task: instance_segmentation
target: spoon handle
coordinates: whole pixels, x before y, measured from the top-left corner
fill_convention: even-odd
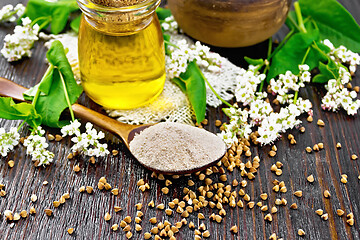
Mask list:
[[[0,96],[6,97],[10,97],[18,101],[25,101],[23,97],[23,93],[28,89],[11,81],[7,79],[3,78],[0,77]]]
[[[95,111],[76,103],[72,105],[72,106],[75,116],[81,119],[92,123],[103,129],[118,135],[122,139],[125,144],[128,144],[128,136],[132,129],[139,127],[137,125],[133,125],[122,123],[116,120]]]
[[[128,136],[131,130],[139,126],[131,125],[119,122],[113,119],[102,114],[85,107],[79,104],[73,104],[72,108],[75,114],[75,116],[85,121],[91,122],[101,128],[108,131],[116,134],[121,137],[125,144],[128,144]],[[11,81],[7,79],[0,77],[0,96],[6,97],[10,97],[16,100],[21,101],[25,101],[23,97],[23,93],[28,89]]]

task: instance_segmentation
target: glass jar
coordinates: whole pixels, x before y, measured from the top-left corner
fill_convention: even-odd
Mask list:
[[[79,6],[83,13],[82,19],[80,25],[78,47],[82,86],[87,95],[95,102],[107,108],[114,109],[129,109],[139,107],[152,101],[162,92],[165,81],[165,59],[164,42],[159,21],[155,12],[160,3],[160,0],[145,0],[140,3],[131,6],[111,7],[99,5],[87,0],[77,0]]]

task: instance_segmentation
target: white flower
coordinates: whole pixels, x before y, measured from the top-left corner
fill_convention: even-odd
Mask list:
[[[71,121],[69,125],[64,126],[61,130],[62,136],[64,137],[68,135],[69,136],[75,135],[76,133],[80,133],[79,127],[80,129],[81,124],[76,118],[73,122]]]
[[[300,98],[298,99],[296,104],[299,109],[301,113],[308,112],[308,113],[310,112],[312,107],[312,103],[308,100],[307,99],[303,100],[304,99]]]
[[[228,131],[223,131],[217,135],[221,138],[222,138],[228,148],[230,148],[233,143],[237,143],[238,141],[238,139],[235,134],[232,133],[234,132]]]
[[[292,96],[293,95],[289,94],[290,91],[294,91],[296,92],[300,90],[300,88],[305,87],[305,83],[311,81],[311,75],[309,71],[308,70],[310,69],[308,65],[304,64],[305,65],[300,65],[298,66],[300,71],[298,75],[294,75],[292,72],[288,71],[284,74],[280,74],[277,80],[273,79],[270,80],[270,86],[273,93],[278,95],[277,98],[278,100],[281,104],[290,103]]]
[[[229,149],[233,143],[237,143],[238,142],[238,138],[248,138],[251,132],[252,132],[251,129],[252,125],[248,124],[248,120],[249,114],[247,110],[243,110],[234,108],[230,108],[228,112],[229,115],[230,113],[230,120],[229,124],[224,124],[224,130],[219,134],[218,134],[223,140]]]
[[[21,4],[17,4],[15,7],[15,8],[11,5],[6,5],[1,9],[0,10],[0,22],[14,22],[16,21],[18,17],[20,17],[24,14],[25,10],[25,6]]]
[[[18,145],[20,137],[19,133],[17,132],[17,128],[13,127],[11,127],[9,132],[6,132],[4,128],[0,128],[0,153],[3,157],[7,156],[8,152],[9,152],[17,145]]]
[[[298,66],[300,71],[309,71],[310,67],[306,64],[302,65],[300,65]]]
[[[10,35],[9,34],[5,36],[3,49],[1,50],[1,54],[10,62],[19,60],[25,56],[31,57],[31,49],[35,41],[39,40],[38,39],[39,26],[36,24],[33,26],[31,26],[31,20],[27,17],[22,19],[22,26],[19,25],[14,28],[14,34]]]
[[[40,127],[38,127],[37,131],[34,131],[28,138],[24,140],[24,146],[28,148],[27,149],[26,154],[31,155],[32,159],[32,161],[37,162],[38,162],[38,166],[43,166],[48,165],[52,162],[54,157],[54,153],[51,152],[46,149],[48,147],[48,143],[46,142],[46,138],[42,135],[46,132]]]
[[[348,115],[355,115],[360,107],[359,100],[355,100],[358,94],[354,91],[347,91],[349,90],[342,85],[347,83],[351,77],[348,76],[348,72],[343,70],[344,68],[341,67],[339,72],[341,79],[337,80],[333,79],[329,80],[325,87],[328,91],[324,97],[323,96],[321,107],[325,110],[333,111],[334,112],[342,108],[346,111]]]
[[[301,73],[300,80],[303,82],[310,82],[311,80],[311,75],[309,71],[305,71]]]
[[[307,100],[303,100],[299,98],[296,104],[289,104],[289,106],[281,108],[279,113],[275,113],[273,112],[263,119],[260,126],[259,125],[258,132],[259,136],[257,140],[260,144],[264,145],[269,144],[275,141],[279,137],[281,133],[285,133],[288,130],[293,128],[301,123],[301,121],[295,118],[299,116],[305,112],[311,113],[311,102]]]
[[[280,136],[280,132],[282,128],[282,124],[278,120],[281,115],[278,113],[271,113],[268,117],[264,119],[258,129],[258,132],[259,136],[257,139],[258,142],[263,145],[269,144],[273,142]]]
[[[105,134],[101,131],[97,132],[93,127],[93,126],[90,122],[86,123],[85,127],[86,131],[85,133],[81,133],[80,128],[81,124],[76,120],[61,129],[63,136],[69,135],[70,136],[75,136],[71,138],[71,142],[76,143],[71,148],[73,152],[81,152],[88,156],[94,156],[98,157],[105,156],[110,153],[107,149],[107,144],[100,144],[99,140],[104,138]]]
[[[186,40],[182,40],[177,42],[178,48],[171,46],[168,47],[171,53],[171,57],[166,57],[166,66],[167,74],[170,79],[177,78],[183,73],[186,72],[188,64],[189,63],[195,60],[199,67],[208,71],[213,72],[221,72],[221,59],[220,55],[216,53],[210,52],[210,48],[204,45],[197,41],[194,45],[189,45]]]
[[[357,97],[357,93],[355,91],[351,91],[349,95],[350,95],[351,98],[356,98]]]
[[[325,39],[323,42],[323,44],[330,48],[330,50],[333,50],[334,49],[334,45],[329,41],[331,40]]]
[[[32,21],[31,20],[29,17],[25,17],[27,18],[23,18],[21,19],[22,23],[23,26],[30,25]]]
[[[172,15],[166,18],[162,21],[161,20],[161,25],[164,31],[166,32],[173,33],[177,33],[178,31],[178,24],[175,20],[173,16]]]
[[[273,110],[270,104],[264,100],[260,99],[256,99],[256,100],[250,103],[250,109],[249,114],[251,119],[251,123],[255,124],[259,124],[265,118],[270,115],[270,114]]]
[[[348,105],[346,109],[345,110],[347,111],[348,115],[353,115],[357,114],[357,112],[360,106],[360,100],[357,100]]]
[[[235,95],[236,99],[238,102],[242,102],[244,106],[251,104],[256,98],[256,93],[258,85],[265,79],[265,75],[264,74],[260,74],[256,72],[259,66],[254,66],[250,65],[248,69],[249,70],[241,69],[237,77],[236,78],[236,83],[237,83],[235,91]]]
[[[355,72],[356,70],[356,66],[360,64],[360,55],[349,50],[344,46],[341,46],[337,48],[335,48],[333,44],[327,39],[323,41],[324,44],[329,47],[331,51],[328,55],[335,61],[339,61],[342,63],[348,64],[350,72]]]

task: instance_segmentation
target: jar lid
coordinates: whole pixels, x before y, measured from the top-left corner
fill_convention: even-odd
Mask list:
[[[109,7],[123,7],[136,5],[140,3],[146,1],[144,0],[91,0],[93,3],[104,6]]]
[[[151,23],[156,9],[162,0],[77,0],[78,3],[81,10],[84,14],[88,23],[97,30],[104,33],[116,36],[133,34],[145,28]]]

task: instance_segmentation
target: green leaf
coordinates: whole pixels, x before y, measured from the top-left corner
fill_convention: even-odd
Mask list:
[[[164,8],[158,7],[156,10],[157,15],[160,21],[163,20],[167,19],[166,18],[171,16],[172,15],[170,9],[166,9]]]
[[[38,90],[39,86],[39,84],[38,84],[33,87],[27,90],[23,93],[23,96],[26,101],[32,101],[36,94]],[[45,93],[40,92],[40,95],[45,95]]]
[[[46,55],[49,62],[54,68],[49,70],[47,74],[36,87],[43,93],[39,97],[36,104],[36,110],[42,117],[42,123],[50,127],[61,127],[67,124],[69,121],[59,121],[61,114],[68,106],[66,99],[66,91],[71,104],[75,103],[82,92],[82,87],[77,84],[75,80],[69,63],[66,57],[65,51],[60,41],[54,41]],[[60,74],[62,75],[65,81],[66,90],[65,92],[61,79]],[[34,95],[32,89],[27,98],[33,99]]]
[[[299,0],[300,5],[302,14],[305,17],[309,16],[315,21],[320,33],[321,40],[328,39],[336,46],[344,45],[351,50],[355,52],[360,52],[360,27],[352,16],[340,3],[335,0],[317,0],[315,3],[314,0]]]
[[[40,96],[45,96],[49,94],[51,86],[53,79],[54,70],[54,66],[51,64],[47,71],[44,75],[43,78],[40,83],[39,83],[33,87],[25,91],[23,94],[25,100],[32,101],[39,90],[40,92]]]
[[[264,60],[262,59],[253,59],[245,56],[244,58],[247,63],[254,66],[261,65],[265,64],[264,63]]]
[[[320,62],[318,68],[319,68],[320,74],[316,75],[312,80],[312,82],[317,83],[322,83],[322,84],[327,82],[331,79],[338,79],[339,77],[339,71],[340,67],[345,67],[340,64],[335,63],[332,59],[329,58],[329,60],[327,64]]]
[[[312,78],[312,82],[314,83],[318,83],[323,84],[329,81],[330,80],[326,75],[322,74],[318,74]]]
[[[295,32],[299,32],[299,28],[297,24],[297,19],[295,11],[289,11],[287,18],[285,22],[285,23],[288,27],[290,30],[294,30]]]
[[[194,110],[197,122],[200,123],[205,119],[206,107],[206,95],[205,78],[202,73],[195,61],[191,61],[188,65],[186,72],[181,74],[179,78],[172,80],[178,84],[183,91],[185,90],[187,96]]]
[[[15,102],[11,99],[13,98],[4,97],[0,97],[0,118],[2,118],[10,120],[22,120],[26,121],[29,125],[29,126],[33,128],[37,128],[41,123],[42,120],[41,115],[38,114],[35,109],[33,105],[28,103],[21,103],[15,104]]]
[[[308,29],[307,33],[299,32],[294,34],[280,50],[273,56],[272,61],[267,78],[268,82],[272,78],[276,77],[280,74],[284,74],[288,70],[295,74],[299,73],[298,65],[302,64],[302,62],[306,54],[309,54],[306,58],[305,63],[309,65],[310,69],[317,67],[319,60],[324,60],[324,55],[319,53],[318,49],[315,50],[311,45],[315,42],[319,42],[319,31],[311,28],[310,24],[309,22],[307,29]],[[307,52],[310,47],[309,53]]]
[[[67,23],[68,19],[70,13],[79,9],[76,0],[59,0],[54,2],[43,0],[29,0],[25,12],[25,16],[29,17],[33,21],[39,19],[36,23],[40,25],[44,24],[46,25],[42,27],[47,27],[46,21],[50,19],[51,25],[51,31],[53,34],[57,34],[61,32],[65,27]]]
[[[173,78],[172,80],[182,91],[183,92],[186,94],[186,86],[185,82],[184,82],[179,78]]]
[[[48,60],[53,66],[58,68],[64,76],[64,77],[74,89],[75,90],[81,93],[82,89],[79,85],[76,84],[72,70],[70,65],[67,59],[64,47],[60,41],[54,41],[46,54]]]
[[[77,33],[79,32],[79,28],[81,20],[81,15],[79,15],[79,16],[75,18],[75,19],[71,21],[70,25],[71,29]]]
[[[305,64],[309,65],[310,69],[311,70],[319,66],[319,62],[325,62],[328,60],[327,51],[328,50],[330,49],[324,45],[327,49],[327,50],[323,50],[322,48],[318,47],[323,45],[319,42],[313,42],[310,47],[310,50],[307,57],[305,61]]]
[[[164,42],[165,50],[165,54],[169,56],[171,55],[171,52],[168,48],[168,44],[169,46],[168,42],[170,42],[170,35],[168,34],[163,33]]]

